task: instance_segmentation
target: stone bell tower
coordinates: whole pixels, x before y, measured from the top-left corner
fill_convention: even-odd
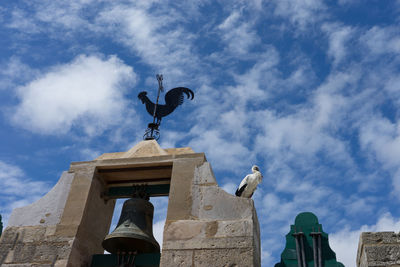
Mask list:
[[[71,163],[70,169],[64,172],[55,187],[43,197],[31,205],[15,209],[11,215],[7,226],[2,233],[0,241],[0,266],[117,266],[114,255],[103,255],[102,241],[109,231],[116,199],[130,197],[134,186],[145,185],[150,197],[168,196],[168,206],[161,255],[154,257],[147,264],[144,256],[137,255],[137,266],[260,266],[260,233],[258,220],[253,200],[236,197],[227,193],[218,186],[212,170],[203,153],[196,153],[190,148],[162,149],[155,140],[147,140],[139,143],[127,152],[107,153],[92,161],[78,162]]]

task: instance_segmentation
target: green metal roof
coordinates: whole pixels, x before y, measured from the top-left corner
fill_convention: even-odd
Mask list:
[[[296,241],[294,234],[301,232],[304,238],[304,251],[306,266],[309,267],[314,267],[313,244],[313,237],[309,234],[319,232],[321,236],[322,266],[327,267],[345,267],[342,263],[336,261],[336,255],[329,245],[328,238],[328,234],[323,232],[321,223],[319,225],[318,218],[312,212],[304,212],[297,215],[295,220],[295,224],[290,226],[290,232],[286,236],[286,245],[284,250],[281,255],[281,262],[276,264],[275,267],[293,267],[304,266],[298,264],[298,260],[296,248]]]

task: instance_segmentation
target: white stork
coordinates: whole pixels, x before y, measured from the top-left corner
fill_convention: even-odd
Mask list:
[[[248,174],[241,182],[237,190],[236,191],[235,195],[241,197],[251,198],[259,183],[261,183],[263,177],[257,165],[253,165],[255,166],[252,166],[252,174]]]

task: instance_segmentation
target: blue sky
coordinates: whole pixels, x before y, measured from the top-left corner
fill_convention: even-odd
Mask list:
[[[6,222],[12,209],[30,203],[44,195],[57,181],[62,171],[67,170],[71,161],[90,160],[105,152],[125,151],[140,141],[150,117],[136,96],[140,91],[147,90],[151,99],[155,100],[157,87],[156,74],[163,73],[165,89],[186,85],[195,92],[195,100],[186,102],[162,122],[160,144],[163,148],[191,146],[196,152],[204,152],[211,163],[220,186],[232,193],[253,164],[258,164],[264,176],[263,182],[253,197],[259,217],[262,237],[262,266],[269,267],[278,262],[285,244],[284,237],[297,214],[303,211],[314,212],[330,236],[330,242],[339,260],[347,266],[355,266],[356,250],[360,231],[400,231],[400,225],[400,26],[400,1],[321,0],[187,1],[113,1],[73,0],[63,1],[37,0],[21,1],[1,1],[0,8],[0,92],[1,96],[0,211]],[[155,234],[160,236],[166,209],[166,199],[156,199]]]

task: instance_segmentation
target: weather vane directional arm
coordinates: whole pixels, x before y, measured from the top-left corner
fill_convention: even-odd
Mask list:
[[[158,83],[159,86],[158,91],[156,102],[154,109],[153,116],[153,123],[155,123],[156,115],[157,108],[159,101],[160,92],[163,92],[164,90],[162,82],[163,80],[163,75],[161,74],[157,74],[156,76]]]
[[[180,87],[174,88],[168,91],[165,96],[165,104],[161,105],[160,106],[159,101],[160,93],[164,91],[163,84],[162,85],[163,77],[161,74],[157,74],[156,76],[159,86],[155,105],[147,96],[147,92],[143,91],[144,92],[139,93],[138,97],[146,107],[147,112],[153,117],[153,123],[149,123],[146,131],[144,135],[144,140],[158,140],[160,136],[159,128],[161,121],[162,117],[166,116],[173,112],[177,107],[183,103],[184,99],[184,93],[190,101],[194,98],[194,94],[192,90],[184,87]]]

